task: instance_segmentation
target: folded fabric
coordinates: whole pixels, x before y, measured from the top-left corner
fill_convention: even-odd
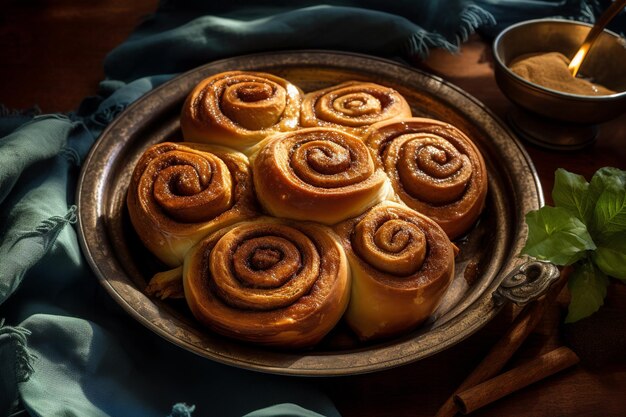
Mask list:
[[[496,36],[503,29],[515,23],[526,20],[546,18],[561,18],[590,23],[594,23],[597,17],[610,6],[613,0],[536,0],[532,1],[524,0],[476,0],[476,5],[489,12],[494,18],[497,23],[493,25],[481,27],[480,32],[485,35],[492,37]],[[623,35],[626,31],[626,13],[622,12],[610,22],[607,28]]]
[[[201,1],[187,0],[183,2],[166,2],[154,18],[147,21],[123,44],[110,53],[105,62],[105,72],[109,77],[125,81],[152,74],[155,70],[163,72],[180,72],[220,58],[256,52],[286,49],[339,49],[385,56],[426,56],[431,46],[454,50],[478,27],[495,23],[491,15],[465,0],[415,2],[406,0],[390,2],[370,1],[333,1],[334,5],[317,5],[312,1],[287,2],[251,1],[226,2],[219,6]]]
[[[103,129],[130,103],[181,72],[216,59],[253,52],[307,48],[347,50],[389,57],[424,56],[432,46],[455,50],[477,27],[486,30],[496,23],[489,9],[499,17],[512,16],[521,20],[531,10],[533,15],[573,15],[590,9],[587,2],[404,1],[332,1],[320,6],[311,1],[289,2],[284,1],[214,2],[188,0],[162,3],[157,13],[144,22],[126,42],[111,52],[104,65],[108,80],[102,82],[98,96],[86,98],[74,114],[34,116],[35,112],[12,112],[0,106],[0,235],[0,318],[6,318],[6,325],[0,325],[0,415],[9,414],[19,400],[32,416],[165,416],[170,410],[173,417],[200,415],[263,417],[268,416],[339,416],[333,405],[309,380],[261,374],[214,363],[173,346],[133,321],[104,291],[82,257],[73,223],[77,220],[73,194],[82,161]]]

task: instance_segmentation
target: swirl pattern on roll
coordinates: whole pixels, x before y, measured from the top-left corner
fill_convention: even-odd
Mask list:
[[[127,205],[133,226],[145,246],[168,266],[181,265],[186,252],[203,237],[217,229],[255,216],[257,212],[249,163],[243,154],[223,147],[200,144],[166,142],[149,147],[141,156],[133,172],[127,195]]]
[[[332,229],[315,223],[297,222],[272,218],[259,218],[250,222],[244,222],[222,230],[204,239],[190,251],[185,260],[183,280],[186,300],[195,317],[214,331],[226,336],[263,345],[294,348],[309,347],[319,342],[336,324],[343,315],[349,299],[350,278],[345,253]]]
[[[395,90],[375,83],[354,81],[349,81],[340,84],[306,94],[302,103],[301,124],[306,127],[324,126],[338,128],[360,136],[371,124],[399,117],[411,117],[411,110],[406,100]]]
[[[255,72],[230,71],[217,74],[201,81],[191,92],[184,103],[180,119],[183,136],[186,141],[224,145],[243,152],[270,134],[293,130],[298,127],[302,94],[300,89],[286,80],[271,74]]]
[[[303,220],[317,221],[326,224],[333,224],[358,214],[386,198],[393,191],[382,169],[376,167],[368,149],[360,139],[341,130],[328,128],[310,128],[273,136],[264,141],[253,162],[254,180],[256,192],[259,200],[266,211],[275,216]]]
[[[437,307],[454,275],[454,247],[445,233],[434,221],[403,205],[387,201],[372,208],[361,216],[338,224],[335,228],[347,253],[353,279],[351,299],[345,315],[348,324],[362,340],[378,339],[395,336],[407,332],[422,323]]]
[[[369,135],[365,140],[377,155],[377,161],[387,174],[399,199],[408,206],[433,219],[444,229],[451,239],[461,236],[474,224],[484,207],[488,181],[485,163],[476,145],[462,132],[452,125],[426,118],[409,118],[372,125]]]

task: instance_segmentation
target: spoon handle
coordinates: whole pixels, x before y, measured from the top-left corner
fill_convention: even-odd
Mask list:
[[[615,0],[601,15],[593,26],[583,42],[581,46],[570,63],[568,67],[573,76],[575,76],[587,53],[599,35],[603,31],[605,27],[626,5],[626,0]]]

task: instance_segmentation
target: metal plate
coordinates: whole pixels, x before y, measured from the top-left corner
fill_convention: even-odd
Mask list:
[[[101,282],[115,300],[134,318],[169,341],[207,358],[239,367],[274,373],[298,375],[345,375],[381,370],[418,360],[443,350],[471,335],[493,318],[499,308],[492,295],[505,275],[521,262],[518,257],[526,236],[524,216],[527,211],[539,208],[543,203],[540,185],[532,163],[520,144],[507,129],[485,106],[462,90],[437,77],[394,62],[364,55],[325,51],[293,51],[243,56],[214,62],[181,75],[146,95],[130,106],[104,131],[84,164],[78,187],[79,233],[84,254]],[[439,119],[457,126],[472,138],[481,150],[487,164],[489,187],[486,209],[475,227],[464,237],[456,241],[461,250],[456,260],[456,276],[442,304],[427,324],[400,338],[377,343],[359,344],[341,323],[319,346],[312,350],[293,352],[270,350],[221,337],[200,326],[191,315],[184,302],[161,301],[150,298],[143,292],[147,282],[154,273],[163,268],[138,240],[129,221],[124,198],[135,163],[146,148],[153,144],[167,140],[181,140],[178,119],[183,101],[194,85],[207,76],[227,70],[255,70],[268,72],[284,77],[302,88],[305,92],[354,79],[371,81],[389,86],[399,91],[411,105],[414,115]]]

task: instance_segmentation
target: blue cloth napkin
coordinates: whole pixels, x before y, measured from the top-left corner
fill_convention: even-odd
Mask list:
[[[156,13],[139,26],[129,39],[110,53],[105,62],[106,80],[102,82],[97,96],[86,98],[73,114],[34,116],[33,111],[13,112],[0,106],[0,317],[0,370],[0,415],[7,415],[24,407],[31,416],[174,416],[282,416],[287,417],[340,416],[331,402],[307,379],[262,374],[221,365],[199,357],[166,342],[131,319],[100,286],[81,255],[74,225],[76,218],[74,191],[82,162],[104,128],[132,102],[177,74],[219,58],[269,50],[308,48],[349,50],[387,57],[411,58],[425,56],[430,48],[439,47],[453,51],[477,29],[493,34],[505,23],[532,17],[559,15],[591,21],[602,2],[562,1],[484,1],[332,1],[322,6],[310,1],[291,2],[279,1],[222,2],[218,5],[198,0],[163,2]]]

